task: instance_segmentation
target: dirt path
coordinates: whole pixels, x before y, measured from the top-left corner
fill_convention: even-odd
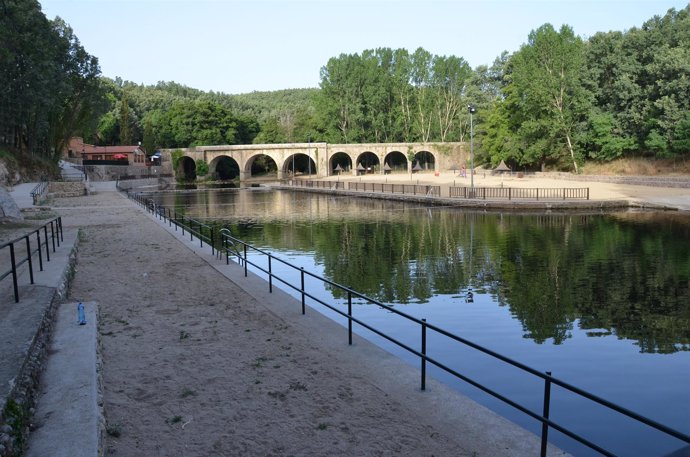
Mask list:
[[[271,312],[183,246],[120,194],[106,193],[52,202],[55,211],[61,214],[67,227],[82,227],[76,275],[69,295],[72,300],[96,301],[100,307],[100,332],[102,343],[105,412],[107,421],[106,456],[274,456],[361,455],[470,456],[475,450],[464,448],[462,437],[445,435],[400,403],[393,400],[362,373],[338,365],[338,355],[316,346],[308,337]]]

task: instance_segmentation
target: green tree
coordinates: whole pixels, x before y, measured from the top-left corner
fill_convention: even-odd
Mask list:
[[[550,24],[546,24],[530,33],[528,41],[512,58],[512,83],[515,87],[520,101],[517,105],[525,119],[518,132],[526,140],[524,154],[526,159],[543,160],[546,155],[559,160],[564,152],[569,156],[573,169],[577,172],[581,154],[576,148],[574,137],[578,132],[578,127],[589,108],[589,100],[582,83],[584,63],[583,42],[569,26],[563,26],[558,33]]]
[[[119,134],[119,140],[120,144],[128,145],[132,144],[133,139],[132,134],[131,122],[130,117],[130,110],[127,95],[123,94],[122,98],[119,105],[119,125],[120,129]]]
[[[690,154],[690,110],[683,120],[679,122],[675,130],[672,142],[672,147],[674,151],[678,154]]]
[[[457,135],[464,114],[468,101],[465,91],[472,75],[472,71],[469,65],[463,58],[455,57],[435,56],[432,62],[432,83],[436,93],[434,114],[437,125],[438,139],[443,142],[448,141],[452,134]]]
[[[605,113],[597,110],[593,110],[589,117],[590,126],[589,135],[589,151],[588,156],[594,159],[604,161],[612,160],[621,157],[627,152],[634,150],[637,146],[635,139],[626,135],[616,123],[617,121],[614,115],[610,113]]]
[[[58,17],[53,21],[47,20],[40,8],[40,4],[34,0],[5,0],[0,3],[0,106],[0,144],[18,153],[30,153],[51,160],[56,160],[65,141],[74,134],[86,132],[93,126],[92,121],[98,118],[102,95],[97,77],[100,71],[97,59],[86,52],[69,26]]]

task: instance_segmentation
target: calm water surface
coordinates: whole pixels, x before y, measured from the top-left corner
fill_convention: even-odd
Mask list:
[[[395,307],[539,370],[552,372],[556,377],[690,435],[690,216],[664,213],[622,213],[601,215],[491,214],[394,202],[281,191],[251,190],[211,190],[206,192],[160,194],[159,202],[197,219],[217,221],[230,227],[237,237],[317,274]],[[620,455],[661,456],[682,446],[678,441],[670,440],[555,389],[552,395],[552,418]],[[433,337],[428,342],[430,357],[454,363],[461,371],[535,411],[541,411],[542,382],[481,355]],[[353,313],[418,349],[419,327],[377,307],[363,303]],[[540,430],[536,422],[438,370],[431,374],[532,431]],[[592,454],[552,430],[550,440],[576,455]],[[366,332],[364,336],[418,366],[418,360]],[[342,305],[346,297],[315,284],[322,296]],[[474,302],[466,303],[467,290],[474,291]]]

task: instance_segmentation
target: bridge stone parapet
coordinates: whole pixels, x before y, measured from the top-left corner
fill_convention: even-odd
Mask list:
[[[192,148],[162,151],[167,155],[180,150],[181,156],[175,174],[194,172],[199,159],[208,164],[210,173],[217,174],[223,168],[231,167],[242,181],[252,177],[252,170],[259,157],[265,163],[271,160],[275,166],[277,180],[300,175],[318,178],[339,174],[355,174],[399,172],[411,173],[422,170],[436,172],[469,166],[468,144],[463,142],[431,143],[380,143],[334,144],[322,142],[305,143],[232,145],[197,146]]]

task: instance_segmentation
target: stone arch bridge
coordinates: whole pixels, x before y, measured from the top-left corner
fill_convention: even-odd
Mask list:
[[[359,144],[333,144],[318,142],[309,143],[199,146],[187,149],[167,150],[163,152],[170,154],[174,151],[181,151],[182,155],[174,172],[178,176],[182,173],[189,177],[196,176],[196,168],[199,160],[203,160],[208,166],[210,175],[222,179],[233,179],[238,177],[242,181],[261,176],[279,179],[284,179],[296,176],[319,178],[340,174],[345,175],[356,175],[375,173],[427,171],[434,172],[459,169],[464,165],[469,168],[469,145],[465,143],[381,143]]]

